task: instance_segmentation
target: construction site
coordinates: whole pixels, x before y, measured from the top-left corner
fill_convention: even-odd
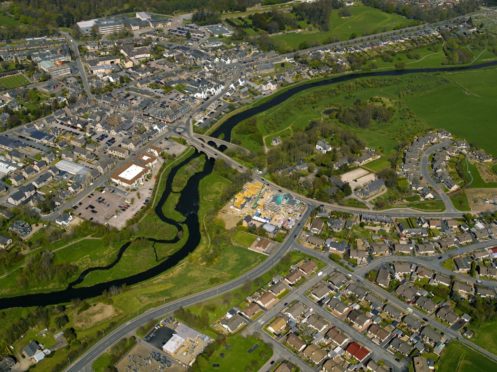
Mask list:
[[[226,228],[234,227],[241,219],[245,225],[254,225],[257,227],[262,227],[270,234],[283,230],[290,230],[305,210],[305,204],[288,193],[280,193],[258,181],[253,181],[245,184],[242,190],[234,196],[232,200],[221,210],[220,215],[226,224]]]

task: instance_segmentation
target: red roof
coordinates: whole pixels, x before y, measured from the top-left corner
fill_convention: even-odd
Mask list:
[[[493,254],[497,253],[497,247],[494,247],[490,249],[492,253],[495,253]]]
[[[346,351],[354,357],[359,361],[363,361],[370,353],[370,351],[356,342],[352,342],[347,346]]]

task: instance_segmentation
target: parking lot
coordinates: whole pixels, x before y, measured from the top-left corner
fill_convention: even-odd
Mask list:
[[[105,224],[116,215],[117,211],[125,211],[128,207],[126,201],[126,193],[111,187],[107,187],[101,191],[95,191],[86,198],[81,201],[75,208],[75,215],[83,219],[96,222],[96,223]]]

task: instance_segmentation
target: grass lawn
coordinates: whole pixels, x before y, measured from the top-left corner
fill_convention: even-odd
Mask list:
[[[471,176],[470,181],[467,187],[474,188],[496,188],[497,186],[497,182],[485,182],[481,176],[479,171],[475,164],[471,163],[472,162],[467,162],[467,169]]]
[[[194,371],[231,371],[235,372],[242,371],[256,371],[272,356],[272,348],[256,337],[244,337],[237,335],[227,337],[222,343],[216,343],[215,348],[210,355],[202,354],[198,357],[192,369]]]
[[[3,27],[16,26],[19,22],[15,19],[3,13],[0,13],[0,27]]]
[[[372,172],[377,173],[385,169],[391,169],[391,165],[389,160],[384,157],[382,157],[378,159],[368,163],[361,167]]]
[[[362,5],[348,7],[351,12],[351,16],[347,17],[341,17],[338,10],[332,11],[330,16],[329,31],[323,31],[314,30],[310,31],[292,32],[271,36],[271,38],[275,43],[280,51],[285,52],[297,50],[309,45],[322,44],[328,43],[334,40],[347,40],[356,37],[383,32],[395,29],[403,28],[417,24],[416,22],[394,13],[387,13],[380,10]]]
[[[442,267],[444,267],[446,269],[453,271],[456,269],[455,264],[452,258],[449,258],[442,263]]]
[[[12,89],[24,86],[30,84],[30,81],[22,74],[15,74],[13,75],[6,76],[0,78],[0,89]]]
[[[475,336],[473,337],[472,341],[490,351],[497,354],[497,320],[493,321],[486,322],[481,325],[477,326],[472,326],[471,329],[475,332]]]
[[[460,190],[456,192],[449,195],[454,205],[458,210],[463,211],[470,211],[470,207],[469,202],[465,193],[464,190]]]
[[[438,371],[443,372],[462,372],[485,371],[497,370],[497,364],[479,353],[468,348],[457,342],[451,342],[445,349],[438,363]]]
[[[255,240],[256,240],[257,236],[248,232],[241,230],[236,230],[231,239],[232,239],[233,244],[241,247],[246,248],[250,247]]]
[[[421,119],[431,127],[446,129],[459,137],[466,139],[472,144],[485,150],[491,154],[497,157],[497,148],[495,144],[497,137],[494,118],[496,113],[495,102],[497,98],[497,91],[495,87],[497,83],[497,76],[495,68],[443,74],[439,84],[423,91],[419,91],[406,97],[407,105]],[[423,75],[421,79],[429,78],[429,75]]]

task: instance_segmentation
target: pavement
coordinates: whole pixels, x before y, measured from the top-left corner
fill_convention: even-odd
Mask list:
[[[152,320],[156,320],[173,312],[182,307],[187,307],[200,302],[213,298],[242,286],[248,281],[250,281],[262,275],[268,271],[279,262],[284,255],[289,251],[293,243],[294,237],[298,235],[302,230],[305,222],[309,217],[313,208],[308,207],[297,224],[284,241],[266,260],[256,267],[235,279],[221,285],[165,304],[145,312],[129,321],[121,325],[102,338],[77,360],[68,367],[67,371],[71,372],[86,371],[91,371],[91,367],[96,358],[121,339],[132,333],[138,328],[146,324]]]

